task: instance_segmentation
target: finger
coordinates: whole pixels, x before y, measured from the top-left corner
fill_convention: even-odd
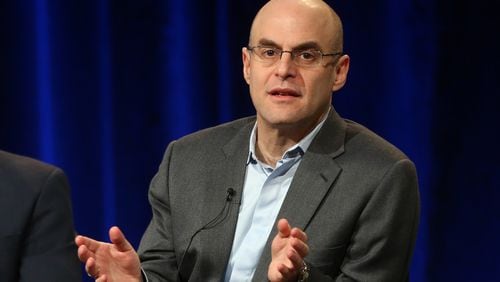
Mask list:
[[[77,253],[78,257],[79,258],[81,262],[85,263],[88,259],[92,257],[93,259],[95,256],[95,254],[93,252],[89,251],[85,245],[80,245],[82,246],[78,247]]]
[[[79,235],[75,238],[75,242],[77,246],[80,246],[85,245],[90,251],[95,252],[99,247],[102,243],[91,238],[84,236]]]
[[[292,239],[290,242],[291,247],[303,258],[307,256],[309,252],[309,246],[304,242],[296,238],[292,238]]]
[[[284,238],[289,236],[291,231],[291,227],[286,219],[280,219],[277,224],[278,234],[280,237]]]
[[[307,243],[308,239],[308,237],[306,233],[299,228],[296,228],[296,227],[291,230],[290,235],[295,238],[299,239],[304,242]]]
[[[82,237],[81,235],[77,235],[76,237],[75,235],[74,241],[77,246],[80,246],[82,244],[82,240],[84,240],[80,237]]]
[[[106,275],[103,275],[101,276],[94,281],[96,282],[106,282],[107,280],[107,279]]]
[[[110,228],[109,233],[110,238],[111,242],[115,245],[118,251],[122,251],[123,252],[133,250],[133,249],[132,245],[128,242],[124,235],[118,227],[115,226]]]
[[[268,270],[268,278],[270,282],[273,281],[283,281],[283,275],[281,272],[281,267],[283,266],[278,265],[274,265],[273,267]]]
[[[298,271],[302,266],[303,257],[295,251],[293,250],[289,250],[287,253],[287,257],[291,264],[290,266],[289,264],[289,270],[292,272]]]
[[[99,277],[99,273],[96,262],[94,258],[89,258],[86,263],[85,265],[85,269],[88,275],[93,278],[96,279]]]
[[[293,273],[289,267],[284,264],[281,264],[277,266],[278,273],[279,272],[283,278],[281,279],[285,281],[288,280],[290,276],[292,276]]]

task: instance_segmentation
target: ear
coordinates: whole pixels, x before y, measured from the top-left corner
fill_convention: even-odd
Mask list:
[[[339,59],[337,63],[334,68],[334,75],[335,75],[333,84],[332,89],[333,92],[337,91],[343,87],[346,82],[348,71],[349,69],[350,59],[348,55],[342,55]]]
[[[248,85],[249,83],[250,85],[250,55],[248,49],[245,47],[243,47],[242,50],[242,54],[243,70],[243,74],[244,78]]]

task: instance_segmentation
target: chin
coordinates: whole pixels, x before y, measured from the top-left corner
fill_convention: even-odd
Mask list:
[[[297,119],[297,117],[271,117],[273,118],[264,119],[266,123],[270,125],[271,127],[282,128],[288,128],[300,125],[300,124],[304,122],[300,119]]]

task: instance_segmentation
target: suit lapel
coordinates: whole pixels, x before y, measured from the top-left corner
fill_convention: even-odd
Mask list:
[[[234,136],[223,148],[218,148],[221,152],[222,157],[213,164],[217,169],[213,169],[219,174],[213,176],[215,185],[209,189],[204,202],[204,209],[206,212],[205,220],[209,221],[215,217],[224,207],[224,200],[227,194],[227,189],[232,188],[235,192],[232,200],[226,203],[226,208],[227,212],[224,212],[225,217],[223,221],[210,230],[202,231],[200,235],[203,256],[200,262],[200,272],[206,281],[216,278],[210,276],[224,274],[232,246],[234,234],[236,226],[246,170],[246,165],[248,154],[248,144],[250,133],[255,120],[251,120],[240,129]],[[218,277],[219,280],[224,277]]]
[[[345,132],[345,123],[332,108],[329,117],[303,157],[292,182],[287,195],[278,214],[277,219],[286,218],[293,227],[299,227],[307,232],[307,228],[316,211],[320,206],[324,198],[329,192],[333,185],[341,170],[334,158],[343,152],[343,148]],[[252,281],[267,281],[267,275],[268,267],[271,261],[271,243],[277,232],[275,227],[276,221],[270,235],[267,241]]]

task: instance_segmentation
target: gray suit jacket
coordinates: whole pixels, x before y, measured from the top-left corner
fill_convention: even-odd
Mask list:
[[[77,255],[77,250],[74,240],[74,232],[69,185],[63,172],[56,167],[28,158],[0,151],[0,281],[5,282],[30,281],[52,282],[81,281],[81,267]]]
[[[277,218],[287,218],[292,226],[300,227],[308,234],[310,251],[305,260],[312,266],[310,281],[405,281],[408,276],[408,268],[414,245],[419,217],[419,199],[416,172],[413,163],[399,150],[363,126],[341,118],[332,110],[324,125],[304,155]],[[167,149],[158,173],[152,180],[149,197],[153,213],[153,217],[142,239],[139,251],[143,267],[151,281],[174,281],[178,279],[178,268],[191,237],[196,233],[184,257],[181,268],[182,280],[197,281],[219,281],[223,279],[233,240],[245,175],[249,137],[255,117],[243,119],[192,134],[170,144]],[[267,281],[267,269],[271,259],[270,244],[277,231],[273,228],[255,272],[253,281]],[[213,228],[199,231],[201,227],[216,217],[223,209],[223,213]],[[236,193],[231,201],[225,201],[228,187],[234,189]]]

